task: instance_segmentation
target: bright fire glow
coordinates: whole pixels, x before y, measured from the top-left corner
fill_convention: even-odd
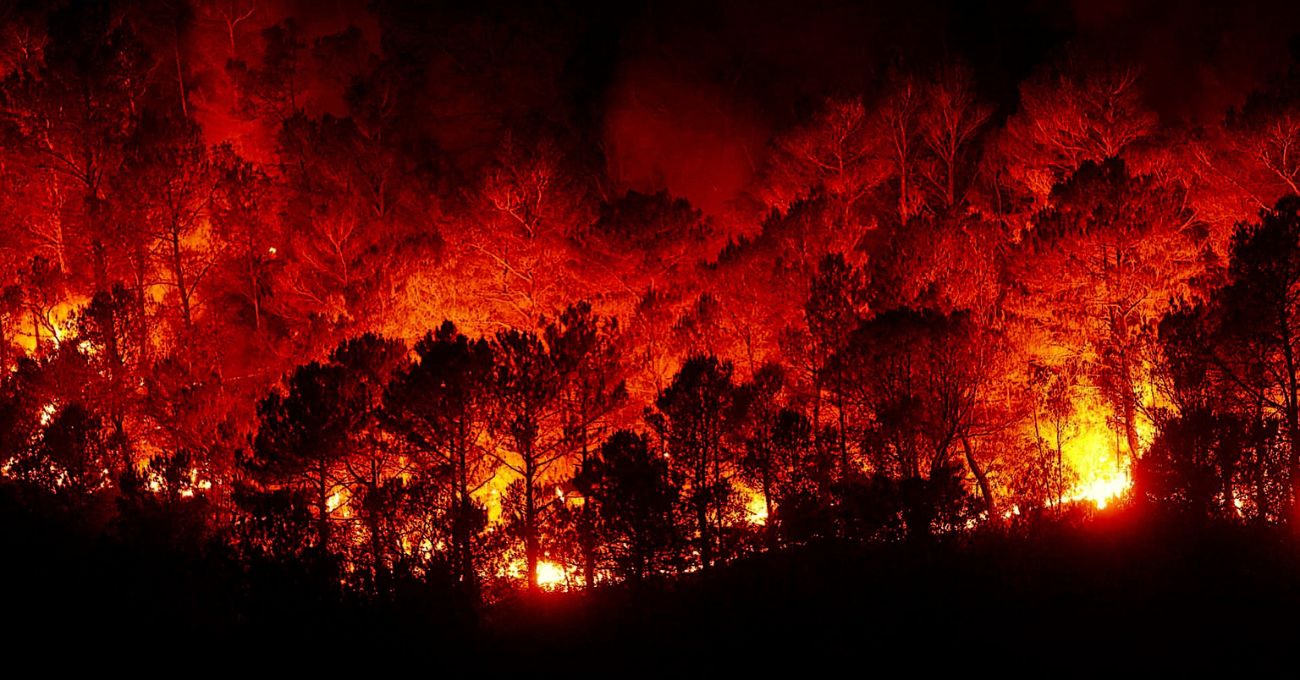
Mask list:
[[[566,569],[563,565],[547,560],[539,560],[537,567],[537,580],[539,588],[546,591],[562,591],[567,590],[578,581],[576,571],[572,569]],[[527,572],[526,563],[523,558],[516,558],[509,563],[506,573],[509,577],[521,582],[527,582]]]
[[[539,561],[537,568],[537,579],[539,587],[545,590],[563,590],[567,583],[567,576],[565,570],[559,565],[549,561]]]
[[[349,502],[350,498],[346,488],[340,486],[335,488],[333,492],[326,498],[326,508],[329,513],[337,513],[344,519],[349,518],[351,514]]]
[[[768,514],[767,505],[761,494],[750,493],[748,496],[748,501],[746,505],[746,519],[749,523],[760,526],[766,525],[768,518]]]
[[[42,343],[53,343],[56,347],[67,337],[76,337],[76,329],[77,312],[90,301],[89,297],[78,295],[57,303],[52,307],[44,312],[39,331],[34,331],[27,323],[21,326],[13,339],[27,355],[39,355],[36,341],[38,332]]]
[[[1126,495],[1132,487],[1131,460],[1124,438],[1107,407],[1089,398],[1076,402],[1075,425],[1062,444],[1064,462],[1078,477],[1061,498],[1062,503],[1079,502],[1091,502],[1099,511]],[[1152,434],[1152,425],[1143,418],[1137,422],[1139,444],[1149,443]]]
[[[1108,477],[1095,479],[1085,484],[1078,486],[1066,500],[1071,501],[1090,501],[1100,510],[1105,509],[1110,502],[1123,496],[1128,492],[1132,485],[1132,480],[1127,471],[1121,470]]]

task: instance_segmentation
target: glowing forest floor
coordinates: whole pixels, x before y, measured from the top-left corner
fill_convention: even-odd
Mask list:
[[[342,664],[419,662],[433,672],[471,666],[493,675],[524,667],[550,675],[621,677],[662,670],[694,676],[713,665],[773,672],[787,664],[847,664],[853,675],[909,676],[944,669],[1013,676],[1028,672],[1128,674],[1136,665],[1164,671],[1224,666],[1240,671],[1267,665],[1292,654],[1300,627],[1300,549],[1277,530],[1183,525],[1109,514],[1072,527],[1056,526],[1017,534],[869,547],[825,545],[763,555],[673,582],[517,599],[477,612],[453,600],[413,591],[387,604],[350,601],[313,584],[310,568],[239,564],[217,553],[181,554],[158,547],[156,531],[107,539],[72,526],[58,515],[33,512],[0,495],[0,568],[11,649],[26,652],[112,647],[151,658],[230,659],[264,654]]]

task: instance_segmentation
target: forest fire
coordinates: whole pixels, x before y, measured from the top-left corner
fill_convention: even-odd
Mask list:
[[[540,561],[537,566],[537,580],[538,586],[544,590],[552,590],[567,589],[572,582],[568,573],[559,565],[549,561]]]
[[[1122,435],[1113,425],[1113,419],[1104,408],[1078,409],[1078,430],[1062,446],[1065,460],[1073,473],[1074,482],[1064,493],[1062,502],[1086,501],[1103,511],[1111,503],[1126,496],[1130,492],[1133,482],[1130,470],[1134,460],[1141,456],[1141,449],[1133,455],[1126,450]],[[1143,423],[1138,426],[1140,442],[1149,442],[1149,424]]]
[[[467,602],[473,610],[623,591],[631,597],[777,564],[788,555],[938,550],[1130,516],[1265,531],[1300,526],[1300,107],[1300,56],[1275,22],[1231,24],[1240,34],[1192,55],[1179,35],[1220,21],[1154,22],[1151,41],[1109,33],[1127,9],[966,8],[935,0],[933,35],[915,33],[908,7],[827,7],[823,15],[774,3],[588,11],[578,3],[479,11],[357,0],[322,9],[278,0],[101,1],[15,4],[0,15],[0,505],[76,518],[57,522],[189,563],[228,559],[247,611],[319,611],[301,603],[262,609],[252,599],[328,583],[328,595],[298,593],[304,602],[393,607]]]
[[[33,313],[26,324],[19,323],[13,336],[13,340],[22,351],[33,354],[42,343],[47,342],[57,347],[66,338],[76,338],[75,315],[90,300],[79,296],[54,302],[49,308],[38,313]]]
[[[1128,493],[1133,483],[1127,472],[1118,471],[1104,477],[1083,484],[1068,496],[1068,500],[1086,500],[1091,502],[1100,510],[1105,509],[1108,504]]]
[[[745,507],[747,521],[756,525],[764,525],[768,522],[769,514],[767,502],[761,495],[750,492]]]

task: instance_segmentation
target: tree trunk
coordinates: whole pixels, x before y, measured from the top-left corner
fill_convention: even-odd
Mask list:
[[[961,439],[966,461],[976,479],[986,506],[986,510],[988,514],[988,522],[995,527],[1001,524],[1001,518],[997,512],[996,501],[986,474],[976,460],[971,442],[968,436],[963,434]]]
[[[638,583],[645,579],[649,571],[649,559],[650,549],[642,533],[638,531],[634,534],[632,542],[634,553],[634,578]]]
[[[33,356],[39,358],[41,355],[40,349],[41,335],[41,330],[40,313],[38,309],[38,305],[33,304],[31,307],[31,317],[33,333]]]
[[[693,490],[695,496],[693,503],[696,517],[701,565],[704,570],[708,570],[712,563],[712,551],[708,512],[708,497],[705,492],[709,478],[707,457],[703,455],[695,467]]]
[[[707,571],[712,565],[712,559],[711,540],[707,512],[707,505],[702,496],[696,503],[697,524],[698,524],[700,536],[700,555],[702,567]]]
[[[97,239],[92,243],[93,268],[96,291],[107,291],[110,289],[105,248],[102,242]]]
[[[121,462],[123,471],[130,469],[132,464],[131,446],[125,428],[125,417],[120,411],[112,414],[111,418],[119,458]]]
[[[467,453],[465,444],[465,429],[462,423],[461,443],[457,448],[457,492],[452,495],[457,506],[454,518],[453,542],[461,580],[472,597],[477,601],[478,595],[478,583],[473,557],[473,533],[469,523],[473,508],[469,486],[467,464]]]
[[[585,587],[589,589],[594,588],[596,575],[595,565],[596,561],[596,542],[593,511],[590,506],[592,501],[588,498],[579,512],[579,519],[581,530],[580,537],[583,562],[583,571]]]
[[[769,551],[775,551],[777,544],[776,528],[772,511],[771,473],[770,464],[763,469],[762,487],[762,491],[764,503],[765,519],[765,532]]]
[[[367,518],[369,526],[373,564],[372,566],[374,585],[377,592],[385,592],[387,586],[386,579],[386,566],[384,562],[385,552],[382,534],[382,517],[379,506],[378,494],[381,484],[382,474],[376,461],[372,460],[367,490]]]
[[[538,589],[538,581],[537,568],[539,561],[539,545],[536,524],[536,515],[534,485],[534,469],[530,460],[525,466],[525,547],[526,565],[528,580],[528,591],[533,592]]]
[[[587,590],[595,587],[595,581],[597,540],[596,536],[594,499],[589,488],[583,489],[584,499],[578,515],[580,548],[582,554],[584,583]],[[585,479],[588,471],[590,455],[589,446],[590,433],[588,428],[590,420],[585,407],[579,407],[580,439],[580,469]]]
[[[1291,480],[1291,490],[1292,500],[1291,517],[1292,530],[1300,534],[1300,421],[1296,416],[1294,407],[1288,407],[1288,421],[1290,446],[1289,469]]]
[[[1239,517],[1240,513],[1236,503],[1236,498],[1233,486],[1233,479],[1235,472],[1235,466],[1229,462],[1224,462],[1221,473],[1222,477],[1222,492],[1224,496],[1224,507],[1226,516],[1233,518]]]
[[[136,246],[133,265],[135,281],[133,288],[136,317],[133,327],[129,332],[134,338],[137,352],[136,359],[137,365],[146,365],[150,347],[148,304],[146,294],[146,289],[150,275],[148,271],[149,258],[144,244],[141,240]],[[185,353],[188,362],[191,353]]]
[[[1136,463],[1139,451],[1139,441],[1135,423],[1136,413],[1136,407],[1134,398],[1126,387],[1123,407],[1124,415],[1124,432],[1129,453],[1129,464],[1130,470]]]
[[[1289,455],[1289,467],[1291,495],[1290,523],[1294,532],[1300,533],[1300,404],[1297,400],[1298,396],[1296,360],[1292,344],[1291,329],[1285,311],[1281,317],[1280,333],[1286,372],[1285,400],[1287,426],[1289,433],[1290,450]]]
[[[317,548],[322,554],[326,551],[330,532],[329,521],[328,492],[328,484],[326,467],[323,460],[318,469],[319,476],[318,481],[318,521],[317,525],[318,539]]]
[[[183,323],[186,330],[191,329],[191,315],[189,293],[185,279],[179,239],[179,227],[174,225],[170,235],[173,274],[180,299]]]
[[[62,198],[60,187],[60,178],[58,173],[52,173],[49,183],[53,206],[52,217],[55,227],[56,248],[60,273],[69,273],[64,220],[61,218]]]
[[[1251,447],[1254,453],[1254,462],[1256,514],[1256,522],[1261,525],[1267,523],[1267,512],[1268,502],[1265,481],[1265,457],[1266,449],[1262,444],[1262,435],[1264,431],[1264,405],[1261,397],[1256,403],[1255,420],[1255,431],[1251,439]]]
[[[180,106],[183,117],[188,118],[188,111],[187,94],[181,57],[179,49],[179,30],[174,28],[174,56],[176,69],[179,94]]]
[[[255,320],[255,330],[260,334],[262,327],[261,315],[262,317],[260,288],[256,258],[250,255],[248,261],[250,290]]]

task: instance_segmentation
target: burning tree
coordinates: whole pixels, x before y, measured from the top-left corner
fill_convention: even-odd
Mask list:
[[[1176,190],[1163,187],[1151,178],[1130,176],[1122,162],[1112,161],[1103,165],[1086,165],[1051,196],[1054,206],[1041,214],[1012,263],[1022,292],[1016,311],[1048,329],[1053,343],[1085,362],[1095,383],[1112,407],[1126,444],[1130,463],[1141,454],[1138,419],[1143,408],[1141,389],[1147,382],[1145,361],[1154,323],[1167,310],[1170,298],[1185,293],[1206,267],[1205,233]]]
[[[444,506],[439,510],[423,508],[429,519],[414,535],[434,546],[444,541],[455,577],[473,593],[477,593],[478,574],[475,559],[479,549],[478,537],[486,522],[486,512],[475,495],[493,476],[486,438],[495,411],[491,389],[495,361],[493,347],[485,340],[470,341],[448,321],[435,333],[426,334],[415,346],[416,361],[395,376],[386,389],[384,400],[387,426],[401,439],[420,470],[415,483],[433,485]]]

